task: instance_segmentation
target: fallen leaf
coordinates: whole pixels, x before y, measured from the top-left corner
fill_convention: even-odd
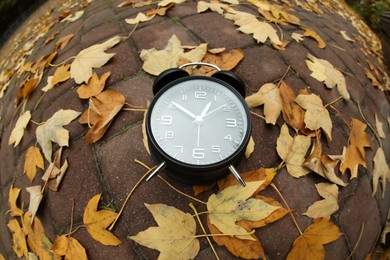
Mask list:
[[[253,34],[253,38],[257,40],[257,42],[265,43],[268,38],[270,39],[271,43],[278,45],[283,45],[277,34],[277,31],[269,24],[265,22],[259,21],[254,15],[244,12],[237,11],[233,10],[229,10],[229,13],[224,14],[224,17],[230,20],[233,20],[235,24],[239,26],[239,30],[244,33],[249,34]]]
[[[60,146],[68,146],[69,136],[69,132],[63,126],[67,125],[81,114],[79,112],[72,110],[62,110],[62,109],[53,114],[53,116],[44,123],[36,128],[36,133],[37,141],[40,145],[42,149],[44,155],[46,159],[50,162],[52,161],[52,142],[56,143]]]
[[[71,14],[65,18],[60,21],[61,22],[73,22],[81,18],[84,13],[84,11],[82,10],[80,11],[75,12],[77,13]]]
[[[48,187],[53,191],[58,191],[59,186],[68,168],[68,162],[66,159],[62,166],[61,165],[61,161],[62,147],[60,147],[60,148],[54,155],[54,161],[50,163],[50,164],[46,171],[42,177],[43,181],[47,182]]]
[[[252,136],[251,136],[248,144],[245,151],[245,155],[246,159],[250,159],[249,158],[253,152],[254,151],[255,143]]]
[[[107,72],[102,75],[100,79],[96,73],[95,72],[89,80],[87,85],[84,84],[80,86],[77,90],[77,91],[79,98],[83,99],[87,99],[91,97],[95,96],[101,93],[105,87],[105,83],[109,76],[110,76],[111,72]]]
[[[387,138],[386,137],[385,133],[383,129],[383,124],[378,118],[377,114],[375,112],[375,119],[377,132],[379,137],[383,139]]]
[[[359,151],[360,152],[362,157],[365,158],[365,148],[367,148],[371,147],[370,140],[368,135],[365,130],[367,126],[368,125],[355,118],[352,118],[351,123],[350,133],[349,140],[349,145],[356,146]]]
[[[67,35],[59,39],[56,44],[56,49],[60,48],[62,50],[65,48],[72,38],[73,38],[74,34],[70,34],[68,35]]]
[[[260,105],[264,105],[264,113],[267,123],[275,125],[278,118],[283,108],[282,105],[282,100],[278,86],[272,83],[266,83],[260,88],[258,92],[252,95],[245,98],[246,101],[250,109],[251,108],[256,107]]]
[[[345,78],[341,72],[335,68],[331,63],[326,60],[317,58],[310,54],[308,54],[309,60],[306,60],[306,65],[312,72],[311,76],[319,81],[324,82],[327,87],[331,89],[336,86],[339,93],[345,100],[349,100],[350,96],[347,89]]]
[[[142,245],[160,251],[159,259],[194,259],[197,255],[200,249],[200,245],[198,239],[196,239],[196,223],[193,217],[189,214],[177,209],[174,207],[163,204],[152,204],[154,205],[144,204],[146,206],[153,216],[159,227],[150,227],[134,236],[129,236],[129,238]]]
[[[37,168],[44,169],[44,161],[42,156],[38,147],[32,146],[27,150],[27,152],[25,158],[24,168],[24,172],[27,176],[30,181],[31,183],[35,177],[37,169]]]
[[[151,0],[146,0],[148,1],[143,1],[135,3],[133,5],[134,8],[136,8],[152,5],[153,3],[153,1]]]
[[[372,73],[369,69],[365,68],[364,67],[366,77],[371,80],[372,86],[377,87],[381,86],[380,85],[380,84],[377,79]]]
[[[323,105],[322,101],[320,97],[314,94],[307,95],[305,94],[299,94],[295,100],[296,103],[301,107],[306,110],[304,120],[306,128],[313,130],[317,130],[321,128],[324,132],[328,140],[332,140],[331,136],[332,126],[332,122],[328,111]]]
[[[68,237],[64,235],[57,237],[52,246],[51,249],[55,253],[60,256],[65,256],[65,259],[77,259],[84,260],[88,259],[85,249],[79,242],[79,241],[72,237]]]
[[[388,214],[386,222],[384,228],[382,230],[381,236],[380,240],[382,244],[386,244],[386,237],[389,232],[390,234],[390,210],[388,210]]]
[[[287,170],[290,175],[297,178],[307,175],[311,170],[304,166],[305,156],[311,144],[311,139],[309,136],[297,135],[294,137],[290,136],[288,127],[285,123],[281,129],[280,134],[277,140],[277,152],[280,157],[286,164]]]
[[[91,198],[88,203],[84,211],[83,222],[87,229],[87,232],[91,235],[93,239],[107,246],[117,246],[122,243],[118,238],[108,231],[106,229],[115,219],[118,214],[109,210],[97,210],[99,201],[100,201],[101,193]]]
[[[156,9],[151,9],[147,11],[147,16],[152,16],[154,17],[156,15],[161,16],[165,16],[167,11],[172,8],[174,7],[175,3],[171,3],[163,7],[159,7]]]
[[[10,215],[14,217],[17,216],[22,216],[23,214],[23,210],[19,208],[16,204],[17,204],[17,200],[19,196],[21,189],[14,187],[13,184],[12,184],[10,188],[8,201],[10,208]]]
[[[7,225],[7,226],[11,231],[13,233],[12,237],[13,243],[13,249],[17,257],[21,258],[24,256],[26,259],[28,255],[28,250],[27,245],[26,238],[22,228],[20,226],[19,222],[15,219],[11,219]]]
[[[303,36],[310,37],[317,41],[317,47],[321,49],[325,48],[326,47],[326,43],[325,42],[319,34],[312,29],[304,26],[301,26],[301,28],[305,31]]]
[[[11,133],[8,144],[10,145],[13,144],[15,148],[20,142],[24,135],[24,131],[26,128],[31,118],[31,114],[30,111],[25,111],[18,119],[16,123],[14,128]]]
[[[231,7],[225,4],[217,2],[211,2],[199,1],[197,4],[197,12],[200,13],[207,11],[209,9],[221,15],[227,10],[231,9]]]
[[[115,53],[106,54],[105,51],[111,48],[124,39],[120,36],[115,36],[102,43],[93,45],[79,52],[73,61],[71,65],[70,70],[71,78],[73,78],[78,85],[84,82],[87,83],[89,79],[93,73],[92,69],[101,67],[109,61],[111,57],[115,56]]]
[[[330,243],[337,240],[342,234],[336,225],[329,221],[331,219],[328,217],[320,219],[316,219],[297,239],[296,238],[291,249],[287,257],[288,260],[293,259],[325,259],[325,249],[323,245]]]
[[[27,187],[26,190],[26,191],[30,193],[30,199],[28,212],[30,216],[31,220],[31,223],[33,223],[35,216],[38,210],[38,209],[43,197],[42,190],[40,185],[38,185],[36,186]]]
[[[282,80],[279,88],[279,92],[281,97],[282,103],[282,112],[283,118],[287,124],[297,130],[304,130],[305,127],[304,120],[305,111],[295,102],[296,96],[292,89],[283,81]]]
[[[22,87],[19,91],[21,95],[26,100],[31,93],[38,85],[41,79],[40,77],[34,77],[30,79],[29,79],[24,83]]]
[[[231,236],[234,236],[240,239],[255,240],[245,229],[235,224],[238,221],[244,220],[253,221],[257,221],[265,218],[280,207],[271,205],[261,200],[249,197],[254,195],[255,191],[262,185],[264,181],[256,181],[254,182],[248,182],[246,187],[239,185],[231,186],[221,191],[217,194],[214,194],[210,196],[207,202],[208,215],[211,224],[215,225],[221,233]]]
[[[339,209],[338,200],[338,188],[336,184],[323,183],[315,184],[317,191],[323,199],[315,202],[310,206],[308,207],[307,211],[302,214],[312,218],[321,218],[326,217],[331,215]]]
[[[385,154],[382,147],[380,147],[375,154],[374,158],[373,159],[374,164],[373,177],[372,181],[373,183],[373,191],[372,195],[375,196],[373,195],[377,192],[377,188],[379,181],[380,178],[382,182],[382,197],[383,199],[385,194],[386,188],[386,183],[390,181],[390,170],[386,160]]]
[[[350,145],[347,147],[343,147],[343,152],[342,152],[340,168],[339,168],[342,173],[345,173],[346,170],[349,169],[351,173],[351,175],[350,179],[357,178],[358,174],[358,166],[361,165],[365,168],[367,168],[365,157],[364,158],[358,148],[354,145]]]
[[[48,83],[43,89],[42,87],[42,91],[46,92],[51,89],[57,84],[65,81],[69,79],[70,78],[70,74],[69,67],[70,69],[70,64],[66,64],[59,67],[58,67],[53,75],[48,77]]]
[[[107,90],[94,97],[90,100],[93,105],[95,110],[91,109],[91,107],[86,111],[82,115],[79,122],[82,124],[88,124],[92,126],[88,131],[86,135],[86,141],[89,143],[94,143],[101,139],[104,134],[107,130],[113,119],[122,108],[125,102],[125,97],[121,93],[114,90]]]
[[[133,5],[134,2],[131,0],[126,0],[117,5],[117,7],[125,7]]]
[[[140,14],[139,12],[135,18],[131,18],[125,19],[125,22],[128,24],[132,25],[148,21],[152,20],[155,16],[155,14],[148,16],[150,15],[145,15],[144,13],[140,12]]]
[[[293,32],[295,33],[292,33],[291,37],[297,42],[299,43],[300,42],[304,40],[303,37],[304,35],[297,33]]]
[[[340,33],[344,39],[351,42],[355,42],[356,41],[352,39],[347,35],[346,31],[342,31],[344,30],[340,31]]]
[[[163,0],[158,2],[158,6],[163,7],[168,5],[172,3],[176,4],[180,4],[185,2],[187,0]]]

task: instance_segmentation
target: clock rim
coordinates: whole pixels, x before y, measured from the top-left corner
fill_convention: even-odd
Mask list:
[[[232,86],[228,83],[219,79],[205,76],[185,76],[185,77],[174,80],[159,90],[153,99],[148,109],[146,117],[146,123],[145,125],[149,148],[151,155],[155,162],[160,163],[165,162],[166,166],[166,171],[175,178],[183,182],[188,182],[193,183],[198,182],[199,174],[200,173],[204,172],[204,176],[211,173],[211,176],[207,176],[206,181],[219,179],[219,178],[228,173],[228,167],[241,159],[245,151],[251,135],[252,125],[250,112],[245,100],[239,92]],[[169,89],[182,82],[192,80],[196,80],[198,79],[213,81],[222,85],[232,91],[242,104],[247,118],[247,128],[243,140],[238,148],[230,155],[224,159],[218,162],[210,164],[204,164],[200,165],[183,162],[172,157],[161,148],[153,136],[151,126],[151,114],[158,99]],[[188,181],[188,178],[193,178],[193,180]],[[202,184],[205,181],[199,180]]]

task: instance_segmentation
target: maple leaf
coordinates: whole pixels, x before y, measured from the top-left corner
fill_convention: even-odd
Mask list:
[[[54,155],[54,161],[50,163],[50,164],[46,171],[42,177],[42,181],[43,179],[47,183],[49,188],[53,191],[57,191],[62,180],[68,168],[68,162],[66,159],[63,165],[61,167],[61,164],[62,146]]]
[[[323,105],[322,101],[320,97],[314,94],[307,95],[305,94],[299,94],[295,100],[296,103],[301,107],[306,110],[304,119],[305,125],[308,129],[313,130],[317,130],[321,128],[324,132],[328,140],[332,140],[331,135],[332,127],[332,123],[329,112]]]
[[[53,114],[53,116],[44,123],[37,127],[36,132],[37,141],[40,145],[42,149],[44,155],[46,159],[50,162],[52,161],[52,142],[56,143],[60,146],[68,146],[69,134],[68,130],[62,127],[68,124],[80,115],[80,112],[72,110],[62,110],[62,109]]]
[[[125,22],[132,25],[148,21],[152,20],[155,16],[155,14],[153,15],[145,15],[144,13],[140,12],[140,14],[139,12],[135,18],[131,18],[125,19]]]
[[[380,147],[375,154],[373,161],[374,161],[373,180],[372,178],[373,186],[373,195],[376,193],[379,180],[381,177],[382,185],[382,198],[384,198],[386,187],[386,182],[390,182],[390,170],[388,164],[387,164],[385,155],[382,147]]]
[[[252,95],[245,98],[246,101],[250,109],[251,108],[256,107],[260,105],[264,105],[264,113],[267,123],[275,125],[278,118],[283,108],[282,105],[282,101],[279,89],[275,84],[271,83],[266,83],[260,88],[258,92]]]
[[[188,52],[184,53],[184,48],[179,40],[176,35],[172,35],[168,42],[166,46],[163,50],[157,50],[154,48],[146,50],[142,50],[140,56],[144,63],[142,68],[147,72],[153,75],[158,75],[167,69],[177,67],[177,64],[180,58],[184,58],[192,62],[198,62],[202,60],[205,55],[207,51],[207,44],[202,44]]]
[[[224,14],[224,17],[230,20],[233,20],[235,24],[239,26],[239,30],[244,33],[249,34],[253,34],[253,38],[257,40],[257,42],[265,43],[268,38],[270,39],[271,43],[278,45],[283,45],[277,34],[277,31],[269,24],[265,22],[259,21],[254,15],[244,12],[237,11],[233,10],[229,10],[229,13]]]
[[[325,259],[325,249],[323,245],[330,243],[338,239],[342,235],[336,225],[329,221],[330,220],[329,216],[324,218],[314,220],[314,223],[309,226],[294,242],[292,248],[287,257],[288,260],[293,259]]]
[[[79,122],[82,124],[88,124],[93,126],[88,130],[86,136],[86,141],[89,143],[94,143],[101,139],[104,134],[107,130],[113,119],[122,108],[125,102],[125,97],[121,93],[114,90],[108,90],[101,93],[95,97],[90,100],[90,108],[86,111],[82,115]]]
[[[66,235],[62,235],[62,236],[57,237],[52,246],[51,249],[55,253],[60,256],[65,256],[65,259],[77,259],[84,260],[88,259],[87,256],[85,249],[79,242],[79,241],[74,238],[65,236]]]
[[[47,82],[48,80],[48,84],[43,88],[42,87],[42,91],[46,92],[51,89],[57,84],[65,81],[69,79],[70,78],[70,74],[69,67],[70,69],[70,64],[66,64],[68,65],[63,65],[57,68],[53,76],[49,76]]]
[[[331,89],[337,86],[338,92],[345,100],[349,100],[350,96],[347,89],[345,78],[340,71],[333,67],[331,63],[325,60],[317,58],[310,54],[308,54],[309,60],[306,60],[306,65],[312,72],[311,76],[319,81],[324,82],[327,87]]]
[[[73,78],[78,85],[84,82],[87,83],[89,79],[93,73],[92,69],[101,67],[109,61],[115,54],[115,53],[106,54],[105,51],[111,48],[124,39],[120,36],[115,36],[102,43],[93,45],[79,52],[73,61],[71,65],[70,70],[71,78]]]
[[[8,200],[10,208],[10,215],[14,217],[15,216],[22,216],[23,214],[23,210],[21,209],[16,205],[21,189],[15,187],[14,189],[13,185],[13,183],[10,188],[9,194],[9,198]]]
[[[317,47],[321,49],[325,48],[326,47],[326,43],[319,34],[312,29],[308,27],[304,26],[301,26],[301,28],[305,31],[303,36],[310,37],[317,41]]]
[[[221,15],[226,11],[224,10],[231,10],[233,9],[229,6],[225,4],[217,2],[210,2],[210,3],[203,1],[199,1],[197,4],[197,12],[200,13],[207,11],[209,9]]]
[[[13,238],[12,236],[13,242],[13,249],[16,255],[16,256],[20,258],[24,256],[27,260],[28,252],[26,238],[22,228],[21,229],[19,222],[15,219],[11,219],[7,225],[7,226],[11,231],[13,234]]]
[[[303,37],[303,35],[298,33],[294,33],[296,32],[292,33],[291,37],[297,42],[299,43],[300,42],[304,40]]]
[[[253,182],[249,182],[245,188],[240,185],[237,185],[229,187],[216,194],[210,196],[207,202],[207,207],[209,214],[210,223],[216,226],[223,234],[232,235],[240,239],[255,240],[245,229],[237,225],[236,222],[241,220],[256,221],[263,219],[270,215],[274,211],[278,209],[279,207],[271,205],[261,200],[250,198],[264,181],[257,181]]]
[[[88,203],[84,211],[83,222],[86,227],[88,232],[92,237],[95,240],[107,246],[109,245],[113,246],[117,246],[122,243],[118,238],[108,231],[106,229],[115,219],[118,214],[109,210],[101,210],[97,211],[99,200],[100,202],[101,193],[91,198]]]
[[[11,133],[8,144],[10,145],[13,144],[15,148],[20,142],[24,135],[24,131],[26,128],[31,118],[31,114],[30,111],[25,111],[18,119],[14,128]]]
[[[189,214],[177,209],[174,207],[163,204],[152,204],[154,205],[144,204],[146,206],[153,216],[159,227],[152,227],[140,232],[134,236],[130,236],[129,238],[142,245],[160,251],[159,259],[194,259],[199,252],[200,246],[198,239],[196,239],[196,223],[193,217]]]
[[[349,140],[349,145],[354,146],[356,146],[360,153],[363,158],[365,158],[365,148],[367,148],[371,147],[370,140],[368,135],[365,131],[367,124],[366,124],[355,118],[352,118],[351,123],[350,133]]]
[[[296,178],[298,178],[306,175],[311,171],[303,165],[305,161],[305,156],[311,144],[311,138],[308,136],[298,135],[294,137],[290,136],[288,127],[285,123],[281,129],[280,134],[277,140],[277,152],[280,157],[286,164],[287,170],[290,175]]]
[[[29,207],[28,212],[30,214],[31,220],[31,224],[34,220],[35,216],[37,212],[43,197],[42,188],[41,190],[41,185],[37,185],[35,186],[27,187],[26,190],[30,195]]]
[[[315,184],[317,191],[323,199],[319,201],[314,202],[311,206],[309,206],[307,210],[303,215],[313,218],[319,218],[326,217],[331,215],[339,209],[338,201],[337,196],[338,198],[338,188],[336,184],[323,183]]]
[[[305,111],[295,102],[296,96],[292,89],[283,81],[282,80],[279,89],[279,91],[282,102],[282,112],[283,118],[287,124],[297,130],[304,130],[305,126],[304,123],[304,119]]]
[[[96,73],[95,72],[89,80],[87,85],[84,84],[80,86],[77,90],[77,91],[79,98],[83,99],[87,99],[91,97],[95,96],[101,93],[105,87],[105,83],[109,76],[110,76],[111,72],[107,72],[102,75],[100,79]]]
[[[385,133],[383,129],[383,124],[379,119],[376,113],[375,114],[376,130],[377,130],[378,136],[383,139],[387,138],[386,137]]]
[[[27,151],[25,158],[24,171],[30,181],[31,183],[35,177],[37,168],[44,169],[44,161],[42,156],[38,147],[31,146]]]

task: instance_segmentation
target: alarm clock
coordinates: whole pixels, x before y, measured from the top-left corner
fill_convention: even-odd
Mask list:
[[[250,138],[251,130],[251,122],[250,113],[245,101],[245,84],[235,73],[228,71],[223,71],[213,64],[198,62],[183,65],[178,68],[171,68],[161,73],[154,82],[153,87],[154,98],[151,103],[146,116],[146,132],[151,156],[158,165],[146,179],[149,180],[162,169],[171,177],[181,182],[198,185],[213,182],[231,173],[245,187],[244,181],[234,166],[243,156]],[[187,66],[200,66],[198,65],[213,67],[218,71],[210,77],[204,76],[190,76],[183,68]]]

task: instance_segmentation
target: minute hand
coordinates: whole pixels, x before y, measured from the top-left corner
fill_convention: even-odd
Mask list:
[[[204,115],[204,117],[206,117],[211,114],[222,108],[226,106],[226,104],[224,104],[216,108]]]
[[[195,115],[191,112],[182,106],[173,101],[170,102],[180,110],[188,115],[194,119],[196,119],[196,115]]]

